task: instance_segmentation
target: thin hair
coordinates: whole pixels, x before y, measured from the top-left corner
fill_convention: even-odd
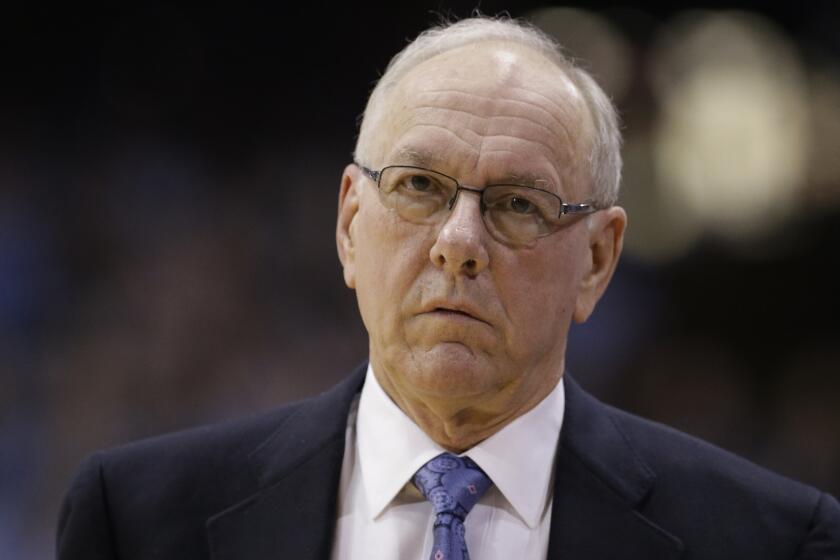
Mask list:
[[[370,161],[377,114],[386,104],[387,95],[408,72],[421,63],[440,54],[466,45],[487,41],[500,41],[517,43],[540,53],[559,67],[581,93],[585,101],[593,126],[591,145],[587,157],[593,200],[599,208],[612,206],[618,198],[622,168],[621,137],[617,112],[612,102],[590,74],[565,55],[562,48],[553,38],[529,23],[506,16],[493,17],[477,16],[455,22],[444,21],[424,31],[391,59],[382,76],[372,91],[362,117],[355,153],[356,161]]]

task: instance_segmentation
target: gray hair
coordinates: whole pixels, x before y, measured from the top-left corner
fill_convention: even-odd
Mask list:
[[[588,161],[594,201],[600,208],[614,205],[618,197],[622,169],[621,140],[617,111],[609,98],[590,74],[576,65],[574,61],[564,54],[560,45],[548,35],[530,24],[508,18],[491,18],[482,16],[439,25],[422,32],[416,39],[393,57],[370,95],[363,117],[355,152],[358,161],[365,161],[371,149],[370,144],[374,134],[371,116],[390,90],[412,69],[421,63],[442,53],[472,43],[487,41],[502,41],[518,43],[538,52],[556,64],[580,91],[586,103],[594,128]]]

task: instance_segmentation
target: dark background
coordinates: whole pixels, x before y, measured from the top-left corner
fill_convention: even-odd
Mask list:
[[[400,2],[375,6],[335,3],[215,5],[197,9],[175,4],[137,2],[86,8],[4,7],[0,23],[0,558],[50,557],[57,506],[81,457],[101,447],[263,409],[328,388],[366,357],[367,344],[352,292],[344,287],[334,247],[334,221],[340,172],[351,157],[358,119],[372,85],[393,55],[440,14],[467,17],[476,4]],[[630,212],[629,246],[612,286],[591,322],[573,331],[568,366],[582,384],[607,401],[687,431],[786,474],[840,494],[840,329],[837,324],[840,179],[826,173],[796,185],[795,209],[781,226],[742,239],[705,229],[680,252],[661,259],[643,251],[646,214]],[[577,3],[615,26],[626,40],[632,86],[618,99],[628,138],[650,128],[661,110],[646,80],[651,52],[666,26],[687,8]],[[804,68],[838,69],[837,12],[829,3],[711,3],[693,8],[748,11],[761,16],[792,42]],[[546,4],[537,2],[482,2],[482,11],[524,16]],[[840,101],[826,112],[811,117],[814,122],[838,123]],[[840,159],[840,147],[815,144],[816,149]],[[639,175],[627,174],[626,189],[632,189]]]

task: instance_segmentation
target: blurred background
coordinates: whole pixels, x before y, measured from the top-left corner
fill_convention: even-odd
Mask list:
[[[392,55],[441,14],[464,18],[476,3],[406,2],[376,6],[321,2],[205,7],[198,11],[172,3],[133,2],[96,8],[4,7],[0,39],[0,559],[51,558],[57,508],[78,461],[97,448],[257,411],[324,390],[366,358],[366,339],[351,292],[344,287],[334,246],[334,220],[340,174],[354,147],[357,120],[372,85]],[[676,7],[486,1],[481,10],[528,18],[553,34],[592,71],[620,107],[624,123],[626,168],[622,203],[631,215],[626,252],[609,292],[590,322],[573,330],[568,367],[584,387],[613,404],[685,430],[774,469],[840,495],[840,352],[838,248],[840,244],[840,23],[834,3],[713,3]]]

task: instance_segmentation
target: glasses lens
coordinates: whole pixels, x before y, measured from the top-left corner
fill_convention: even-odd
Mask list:
[[[379,184],[379,190],[383,203],[388,207],[395,209],[402,218],[415,223],[427,223],[436,219],[438,215],[446,209],[457,188],[457,183],[452,179],[444,175],[428,170],[407,166],[392,166],[382,169]]]
[[[562,201],[551,193],[537,189],[521,186],[494,185],[485,188],[483,197],[486,208],[486,224],[497,237],[518,244],[527,244],[554,231],[561,211]]]

